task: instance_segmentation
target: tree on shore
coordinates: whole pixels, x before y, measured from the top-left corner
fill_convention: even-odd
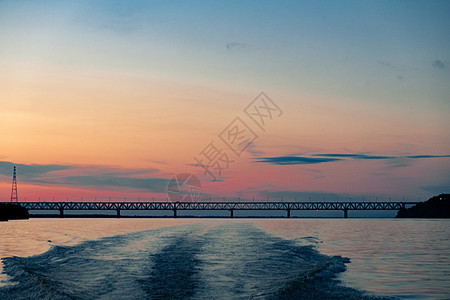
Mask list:
[[[17,204],[9,203],[0,203],[0,220],[6,220],[23,219],[27,219],[29,218],[29,214],[27,209]]]
[[[406,209],[401,209],[397,214],[396,218],[450,218],[450,194],[440,194],[442,195],[435,196],[424,202],[418,204],[410,208]]]

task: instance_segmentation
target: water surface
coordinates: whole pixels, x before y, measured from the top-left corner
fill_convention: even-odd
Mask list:
[[[54,299],[106,299],[117,298],[134,299],[183,298],[204,299],[213,297],[222,299],[239,298],[287,299],[291,298],[316,299],[353,299],[385,297],[424,299],[448,298],[450,282],[449,257],[450,250],[449,229],[450,222],[442,220],[338,219],[80,219],[33,219],[26,221],[13,221],[0,223],[0,256],[4,258],[0,289],[0,299],[26,299],[31,298]]]

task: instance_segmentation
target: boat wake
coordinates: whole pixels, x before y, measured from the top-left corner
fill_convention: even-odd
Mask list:
[[[30,257],[11,257],[3,259],[3,271],[9,278],[5,286],[0,287],[0,299],[178,299],[183,298],[204,299],[208,298],[225,299],[248,299],[252,298],[271,299],[375,299],[376,297],[345,286],[338,280],[337,275],[346,270],[345,264],[350,260],[339,256],[332,257],[321,254],[311,245],[305,246],[299,245],[294,242],[271,236],[249,224],[232,223],[205,229],[200,225],[181,226],[133,233],[84,242],[74,246],[54,246],[44,254]]]

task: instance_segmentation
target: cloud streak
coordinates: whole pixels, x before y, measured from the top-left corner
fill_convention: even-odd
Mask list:
[[[13,166],[16,166],[17,170],[18,181],[25,183],[51,185],[74,186],[84,188],[94,188],[102,190],[114,190],[122,188],[138,189],[156,193],[165,193],[168,181],[166,178],[150,177],[148,175],[159,171],[155,169],[124,169],[100,166],[55,165],[17,164],[5,161],[0,161],[0,174],[8,178],[12,175]]]
[[[391,157],[387,156],[370,155],[362,154],[314,154],[311,156],[322,157],[333,157],[344,158],[361,159],[365,159],[369,160],[376,159],[388,159]]]
[[[31,165],[19,164],[15,164],[11,162],[4,161],[0,161],[0,174],[3,175],[12,176],[13,165],[20,169],[21,175],[25,178],[29,178],[45,174],[50,172],[63,170],[72,169],[72,166],[60,165],[51,164],[47,165],[29,164]]]
[[[278,157],[264,157],[258,158],[254,161],[256,162],[273,164],[274,165],[302,165],[317,164],[327,162],[338,161],[342,159],[336,158],[326,158],[310,157],[288,156],[280,156]]]
[[[236,49],[237,48],[245,48],[249,45],[245,43],[235,42],[231,42],[227,44],[226,45],[227,50],[231,51],[232,50]]]
[[[65,178],[64,183],[68,185],[84,186],[88,186],[99,187],[103,189],[114,188],[127,188],[147,190],[151,192],[160,193],[165,193],[167,189],[168,180],[163,178],[135,178],[131,177],[109,176],[69,176]]]
[[[417,159],[445,158],[449,158],[450,155],[420,155],[398,156],[389,156],[354,153],[349,153],[345,154],[339,153],[332,153],[330,154],[314,154],[307,156],[299,156],[295,155],[272,157],[260,157],[255,159],[254,162],[259,163],[267,163],[275,165],[300,165],[317,164],[331,162],[353,160],[385,160],[393,166],[404,166],[409,165],[405,162]],[[402,160],[402,164],[398,164],[396,163]]]
[[[350,201],[350,199],[357,200],[357,199],[362,200],[362,199],[374,201],[379,199],[382,200],[388,199],[386,195],[379,194],[364,194],[354,193],[356,194],[348,193],[336,193],[321,191],[305,191],[285,190],[277,191],[261,190],[259,193],[263,199],[269,199],[269,201],[277,201],[282,199],[285,201],[318,201]]]
[[[391,63],[384,61],[377,61],[378,64],[383,66],[393,68],[393,65]]]
[[[435,60],[432,64],[433,67],[439,70],[442,70],[446,68],[446,64],[444,63],[440,60]]]

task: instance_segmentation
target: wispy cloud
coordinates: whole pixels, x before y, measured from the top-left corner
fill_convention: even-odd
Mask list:
[[[446,64],[444,63],[440,60],[435,60],[432,64],[433,67],[437,69],[442,70],[446,68]]]
[[[327,162],[338,161],[342,159],[336,158],[320,158],[316,157],[286,156],[280,156],[278,157],[265,157],[257,158],[254,162],[259,162],[272,164],[277,165],[298,165],[315,164]]]
[[[15,164],[11,162],[4,161],[0,161],[0,175],[5,175],[4,178],[11,178],[13,166],[16,166],[18,175],[17,175],[21,182],[37,184],[52,185],[73,186],[108,190],[122,188],[139,189],[157,193],[164,193],[166,190],[168,179],[164,178],[152,177],[148,176],[159,171],[155,169],[123,169],[115,167],[95,166],[63,165],[57,165]]]
[[[347,158],[358,159],[371,159],[369,160],[376,159],[387,159],[391,157],[387,156],[371,155],[364,154],[360,154],[356,153],[358,154],[312,154],[312,156],[329,157]]]
[[[260,157],[255,159],[254,162],[261,163],[267,163],[277,165],[299,165],[316,164],[339,161],[343,161],[351,159],[354,160],[384,160],[393,167],[400,167],[409,165],[410,162],[416,159],[445,158],[449,158],[450,155],[420,155],[398,156],[393,156],[377,155],[357,153],[348,153],[344,154],[340,153],[332,153],[330,154],[313,154],[306,156],[300,156],[296,155],[272,157]]]
[[[422,187],[422,189],[435,195],[445,193],[449,193],[450,191],[450,183],[449,183],[442,185],[430,186],[426,186]]]
[[[226,48],[231,51],[232,50],[236,49],[237,48],[244,48],[248,47],[248,44],[239,42],[231,42],[227,44],[226,43]]]
[[[389,198],[384,195],[358,194],[342,193],[335,193],[316,191],[273,191],[263,190],[259,193],[263,199],[268,199],[274,201],[282,199],[285,201],[338,201],[336,200],[343,201],[358,200],[362,201],[362,199],[367,200],[386,200]]]
[[[20,169],[21,175],[25,178],[30,178],[48,173],[54,171],[65,170],[73,168],[72,166],[60,165],[51,164],[49,165],[44,165],[32,164],[28,165],[22,164],[15,164],[11,162],[4,161],[0,161],[0,174],[10,176],[12,175],[13,165]]]
[[[250,143],[247,148],[247,152],[249,152],[253,157],[257,157],[263,155],[264,153],[264,152],[257,149],[255,143]]]
[[[78,17],[91,28],[95,28],[101,31],[109,31],[118,35],[127,36],[141,29],[144,16],[143,15],[147,10],[146,4],[137,4],[131,5],[125,2],[118,2],[114,7],[110,6],[106,7],[104,3],[98,3],[94,2],[89,4],[85,7],[83,7],[84,12]],[[93,15],[92,10],[101,12],[102,13]]]
[[[309,172],[313,175],[313,179],[316,180],[322,179],[326,177],[325,173],[323,171],[315,169],[307,169],[305,170]]]
[[[168,180],[163,178],[137,178],[131,177],[109,176],[68,176],[64,178],[64,183],[68,185],[85,186],[90,186],[104,189],[122,187],[127,188],[147,190],[148,191],[158,193],[162,193],[166,192]]]
[[[385,61],[377,61],[378,64],[383,66],[392,68],[394,66],[390,63]]]
[[[450,157],[450,155],[414,155],[410,156],[406,156],[404,157],[414,159],[429,158],[443,158]]]

